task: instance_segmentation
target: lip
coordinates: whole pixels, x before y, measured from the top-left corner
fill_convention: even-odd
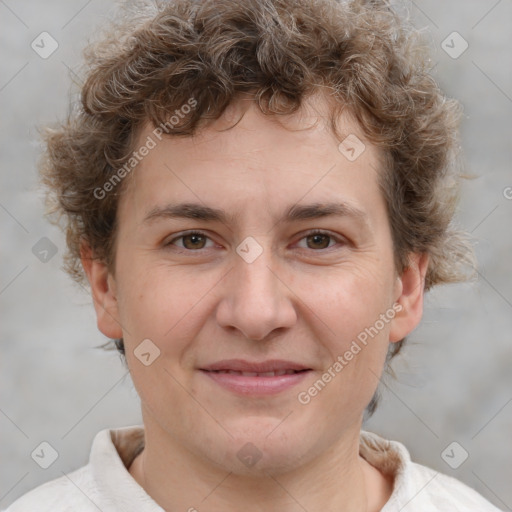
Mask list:
[[[230,359],[228,360],[223,360],[201,368],[201,370],[210,371],[218,371],[227,370],[245,372],[251,372],[262,373],[274,371],[293,370],[298,371],[311,369],[311,368],[303,364],[285,360],[268,360],[261,362],[251,362],[240,359]]]
[[[253,362],[237,359],[231,359],[217,362],[199,370],[219,385],[232,392],[246,396],[269,395],[280,393],[297,385],[313,370],[300,363],[282,360],[269,360],[261,362]],[[288,372],[293,371],[298,372],[272,376],[258,375],[242,375],[241,372],[248,373]]]

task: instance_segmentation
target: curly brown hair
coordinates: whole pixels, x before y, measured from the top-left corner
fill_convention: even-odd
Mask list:
[[[68,249],[64,267],[79,284],[87,284],[80,259],[81,242],[87,242],[94,254],[114,271],[117,204],[128,180],[124,180],[106,194],[96,194],[133,156],[134,144],[141,127],[149,121],[170,136],[188,136],[219,117],[240,94],[250,94],[264,114],[280,116],[298,111],[305,99],[322,88],[330,99],[330,127],[338,137],[337,121],[344,108],[355,117],[370,142],[383,149],[386,162],[380,176],[380,185],[387,204],[398,273],[407,267],[410,252],[428,253],[429,259],[425,288],[466,278],[465,265],[472,262],[472,250],[463,233],[452,224],[461,166],[458,139],[460,107],[457,101],[445,97],[429,73],[430,63],[425,45],[408,20],[383,1],[303,0],[157,0],[134,4],[121,13],[100,38],[85,49],[85,71],[79,108],[73,109],[65,123],[45,133],[46,149],[40,168],[43,183],[47,186],[48,213],[57,224],[64,218]],[[195,104],[188,114],[169,125],[169,117],[194,97]],[[400,349],[402,342],[394,345],[392,356]],[[119,351],[123,350],[122,340],[116,340]]]

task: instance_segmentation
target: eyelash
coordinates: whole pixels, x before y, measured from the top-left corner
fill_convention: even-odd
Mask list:
[[[299,241],[310,236],[319,235],[326,236],[342,245],[346,245],[347,241],[341,237],[338,237],[330,233],[330,232],[318,229],[313,229],[302,236]],[[165,243],[163,247],[168,247],[174,245],[173,243],[187,236],[197,235],[212,240],[205,232],[194,230],[185,232]],[[193,253],[195,252],[199,253],[204,250],[206,250],[209,248],[203,248],[195,250],[177,246],[180,251],[183,252]],[[317,250],[311,249],[313,252],[318,252],[326,251],[333,248],[329,247],[326,248]]]

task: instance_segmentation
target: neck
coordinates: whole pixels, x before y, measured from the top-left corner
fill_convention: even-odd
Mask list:
[[[145,424],[145,447],[129,469],[132,476],[163,509],[168,511],[181,510],[207,512],[221,510],[226,512],[244,510],[248,512],[265,511],[271,509],[286,512],[340,510],[347,512],[367,512],[380,510],[389,497],[391,490],[389,485],[378,471],[359,456],[359,430],[349,438],[341,439],[326,452],[306,464],[292,470],[278,473],[269,471],[257,476],[235,473],[196,456],[151,422]]]

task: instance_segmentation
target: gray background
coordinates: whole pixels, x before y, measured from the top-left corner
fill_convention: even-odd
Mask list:
[[[94,312],[88,293],[74,284],[60,269],[65,242],[62,234],[45,220],[35,164],[40,150],[36,126],[64,118],[69,100],[75,99],[68,91],[82,49],[93,30],[115,6],[114,2],[0,0],[1,45],[0,74],[1,163],[0,218],[2,228],[0,292],[1,309],[0,426],[1,431],[0,508],[4,508],[31,488],[86,464],[94,435],[101,429],[141,423],[138,397],[117,353],[93,348],[107,340],[97,329]],[[399,380],[385,379],[381,406],[365,428],[406,443],[414,460],[468,483],[501,509],[512,510],[512,343],[512,276],[510,271],[512,200],[511,154],[512,84],[511,76],[512,8],[511,0],[434,1],[406,2],[417,25],[426,27],[434,49],[434,74],[448,94],[462,101],[465,113],[462,132],[468,171],[477,177],[464,183],[458,221],[474,236],[479,265],[479,279],[469,284],[444,286],[428,294],[423,323],[411,337],[408,348],[394,366]],[[41,441],[50,442],[60,456],[47,470],[40,468],[30,456]],[[46,60],[31,49],[31,42],[44,30],[58,40],[59,48]],[[455,30],[469,43],[469,48],[456,60],[445,53],[440,43]],[[440,455],[453,440],[459,443],[470,455],[458,469],[451,469]],[[42,237],[50,238],[59,252],[44,264],[31,250]],[[460,457],[462,448],[455,448],[454,458]]]

